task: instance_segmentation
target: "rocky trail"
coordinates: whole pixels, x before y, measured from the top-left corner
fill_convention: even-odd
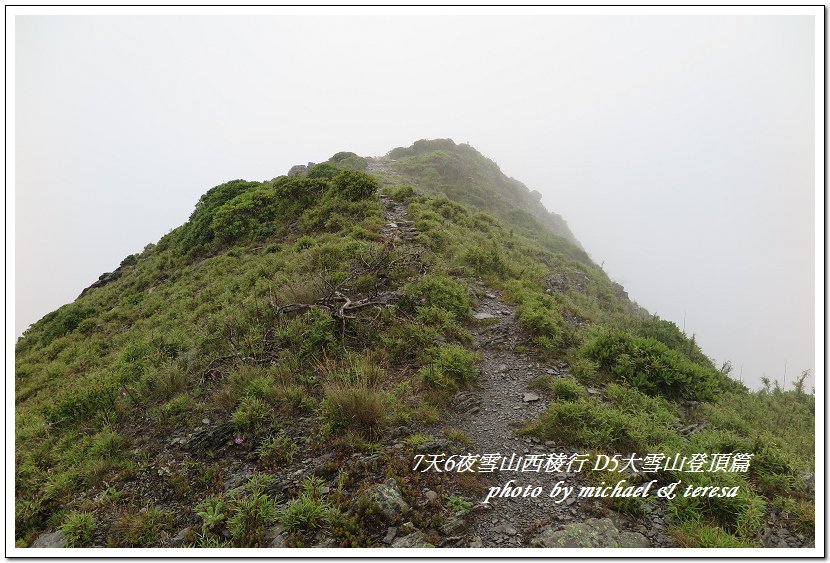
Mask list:
[[[469,437],[470,444],[462,451],[444,451],[448,454],[496,454],[516,460],[535,456],[546,458],[550,453],[576,454],[578,450],[520,435],[519,431],[526,422],[536,419],[549,405],[542,393],[531,388],[531,381],[542,375],[569,376],[565,362],[547,363],[532,353],[517,351],[526,339],[517,323],[515,307],[505,302],[499,291],[488,287],[479,280],[477,291],[479,298],[470,330],[473,337],[472,346],[479,354],[479,378],[474,388],[458,392],[440,423],[426,430],[434,436],[449,428],[460,430]],[[537,497],[494,498],[485,504],[482,497],[467,515],[452,520],[445,528],[455,546],[476,547],[546,547],[562,546],[585,547],[632,547],[673,546],[674,542],[663,533],[665,526],[663,515],[655,509],[649,522],[641,523],[621,515],[608,516],[609,511],[595,500],[575,499],[575,493],[566,499],[549,497],[548,493],[557,482],[562,481],[571,486],[585,483],[578,472],[559,473],[499,471],[500,462],[492,473],[484,473],[487,488],[502,486],[512,479],[514,487],[540,487],[545,493]],[[406,245],[411,245],[419,233],[407,217],[406,206],[381,195],[386,211],[382,234]],[[373,170],[394,174],[388,163],[379,160],[369,163]]]
[[[477,324],[472,328],[473,346],[480,354],[480,375],[475,389],[460,393],[453,402],[456,407],[446,420],[446,424],[464,431],[471,439],[466,454],[500,454],[505,458],[528,463],[526,471],[506,470],[485,473],[488,487],[503,487],[512,480],[511,487],[521,487],[525,490],[540,487],[542,492],[538,497],[495,497],[471,512],[469,526],[470,545],[486,547],[633,547],[672,546],[674,542],[661,531],[666,527],[661,514],[655,513],[648,525],[610,512],[596,500],[576,499],[574,494],[564,499],[561,495],[551,498],[548,494],[558,481],[568,486],[586,485],[583,474],[576,471],[546,472],[544,462],[550,454],[578,454],[578,449],[521,435],[519,431],[525,424],[541,415],[548,406],[548,399],[529,384],[539,376],[568,377],[567,367],[564,362],[546,363],[531,353],[515,351],[523,342],[521,330],[515,317],[515,308],[503,301],[499,292],[482,286],[483,294],[474,315]]]

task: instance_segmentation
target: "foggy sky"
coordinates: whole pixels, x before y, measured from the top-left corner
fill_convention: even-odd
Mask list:
[[[695,335],[704,352],[719,362],[730,359],[747,384],[755,387],[763,374],[780,381],[787,360],[788,382],[802,369],[815,369],[815,103],[813,18],[808,16],[552,17],[137,17],[17,16],[16,23],[15,329],[18,334],[46,313],[72,300],[101,274],[186,220],[202,192],[236,177],[263,181],[285,173],[293,164],[322,161],[341,149],[374,156],[422,138],[448,137],[471,144],[500,165],[503,171],[542,193],[544,205],[563,216],[591,256],[644,307]]]

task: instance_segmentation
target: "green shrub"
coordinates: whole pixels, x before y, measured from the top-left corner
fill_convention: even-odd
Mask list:
[[[458,429],[448,429],[444,431],[445,437],[449,440],[464,445],[470,445],[472,442],[471,436],[462,430]]]
[[[414,362],[421,355],[422,351],[432,346],[438,336],[438,331],[431,327],[423,324],[400,321],[393,324],[380,335],[380,340],[390,359],[393,364],[406,364]]]
[[[439,389],[454,390],[461,386],[465,386],[471,383],[477,375],[476,365],[476,354],[458,345],[447,345],[427,350],[426,355],[430,360],[428,364],[421,369],[420,374],[425,384],[429,387]]]
[[[401,186],[388,187],[384,191],[393,199],[400,202],[406,202],[412,199],[416,194],[415,190],[412,186],[406,185]]]
[[[271,187],[261,187],[241,194],[216,210],[210,224],[210,229],[221,241],[228,243],[251,235],[276,219],[278,211],[277,192]]]
[[[490,243],[491,244],[478,245],[468,249],[463,256],[464,263],[471,267],[474,273],[479,276],[492,275],[502,278],[508,275],[509,269],[507,262],[502,252],[497,245]]]
[[[281,348],[289,350],[299,358],[306,358],[317,357],[323,354],[329,354],[336,353],[340,346],[339,341],[335,332],[336,328],[334,319],[325,312],[318,309],[313,309],[282,324],[276,332],[276,341]]]
[[[282,176],[271,182],[278,201],[277,211],[279,217],[293,220],[298,213],[314,205],[328,189],[328,184],[324,179],[312,177],[293,176],[293,177]]]
[[[753,547],[752,543],[740,539],[718,527],[706,524],[697,519],[683,521],[679,526],[671,528],[671,533],[682,547],[701,548],[742,548]]]
[[[356,155],[354,155],[344,158],[337,163],[339,167],[362,172],[365,171],[368,165],[368,161],[366,158],[360,157]]]
[[[357,158],[360,158],[356,153],[347,151],[342,151],[333,155],[328,161],[337,164]]]
[[[173,420],[182,422],[186,420],[192,411],[193,405],[193,401],[186,394],[179,394],[164,405],[162,410],[166,416]]]
[[[417,319],[426,325],[435,329],[448,338],[456,340],[469,342],[472,338],[469,332],[461,326],[453,312],[447,310],[434,305],[426,305],[417,308]]]
[[[303,490],[298,497],[286,506],[279,516],[279,520],[288,532],[299,531],[312,531],[329,526],[339,512],[320,496],[318,483],[313,478],[309,478],[304,485]]]
[[[584,387],[574,380],[569,378],[553,378],[550,382],[549,387],[550,391],[555,398],[559,400],[574,400],[584,395],[585,391]]]
[[[436,348],[431,351],[432,363],[442,372],[461,384],[466,384],[470,383],[475,379],[477,372],[475,365],[476,359],[476,354],[460,346],[454,345],[448,345]]]
[[[306,235],[303,235],[296,240],[294,245],[296,250],[300,251],[315,246],[316,242],[314,238]]]
[[[434,306],[450,312],[456,319],[460,320],[469,317],[471,307],[469,295],[465,287],[450,277],[438,274],[427,274],[419,279],[405,285],[402,289],[401,305],[404,309],[415,312],[419,307]]]
[[[693,363],[681,353],[670,349],[664,344],[652,338],[641,338],[619,329],[598,329],[590,336],[580,350],[582,356],[597,362],[600,368],[604,368],[621,381],[651,395],[661,395],[671,399],[712,399],[721,381],[721,374],[716,370]]]
[[[274,393],[274,401],[280,408],[284,414],[290,414],[303,409],[308,405],[309,400],[314,400],[307,393],[304,387],[297,385],[283,385],[275,388]]]
[[[765,503],[763,498],[754,493],[750,485],[742,475],[735,473],[693,473],[686,472],[676,474],[676,479],[683,479],[682,487],[716,486],[727,487],[739,487],[737,494],[734,498],[724,497],[686,497],[679,495],[668,502],[668,507],[673,520],[679,522],[699,521],[703,523],[717,526],[739,538],[751,541],[760,529],[765,519]]]
[[[308,178],[316,179],[331,180],[340,173],[340,169],[335,165],[329,162],[325,162],[314,166],[309,169],[307,175]]]
[[[611,384],[605,389],[612,404],[607,405],[596,399],[581,397],[574,400],[553,403],[528,430],[545,439],[554,439],[566,443],[595,448],[619,451],[643,451],[675,442],[678,438],[674,425],[677,410],[667,401],[658,397],[649,397],[633,389]]]
[[[92,541],[92,535],[95,529],[96,523],[92,514],[83,512],[72,511],[66,516],[60,529],[67,541],[68,547],[85,547],[90,545]]]
[[[535,337],[535,342],[545,350],[552,351],[571,342],[567,323],[560,310],[559,306],[554,298],[538,291],[523,288],[518,290],[512,289],[510,293],[513,299],[518,302],[517,318],[525,330]]]
[[[232,416],[232,421],[235,427],[241,431],[248,431],[257,434],[264,430],[268,426],[271,416],[271,410],[268,405],[258,398],[253,396],[246,396],[242,400]]]
[[[352,170],[344,170],[332,179],[332,183],[335,193],[346,200],[357,201],[368,198],[373,195],[379,186],[377,182],[374,178],[363,172]]]
[[[257,453],[259,457],[263,462],[271,464],[292,463],[297,450],[296,444],[289,438],[283,430],[276,435],[268,438],[262,441],[257,448]]]
[[[202,534],[218,534],[221,526],[227,519],[229,512],[229,508],[223,499],[214,497],[209,497],[195,507],[196,513],[202,520]]]
[[[229,505],[233,514],[228,519],[228,528],[231,534],[233,544],[238,547],[264,547],[267,528],[273,525],[277,520],[277,511],[275,505],[263,492],[261,486],[254,486],[249,494],[232,500]]]
[[[215,212],[226,203],[247,191],[261,186],[260,182],[250,182],[242,180],[235,180],[212,188],[201,197],[188,221],[178,233],[183,248],[185,252],[209,242],[214,238],[214,232],[211,227]]]
[[[90,420],[106,412],[114,412],[116,407],[116,400],[121,392],[121,386],[111,379],[103,375],[96,375],[74,388],[65,389],[52,398],[50,402],[44,406],[44,413],[50,421],[65,424],[72,422],[80,422]]]
[[[47,322],[41,334],[41,342],[45,345],[50,343],[58,338],[74,331],[79,325],[90,317],[96,314],[96,311],[90,307],[75,303],[73,303],[62,307],[42,319],[40,323]]]
[[[447,504],[450,509],[454,512],[458,514],[465,514],[469,512],[472,507],[472,503],[461,497],[455,496],[447,496]]]

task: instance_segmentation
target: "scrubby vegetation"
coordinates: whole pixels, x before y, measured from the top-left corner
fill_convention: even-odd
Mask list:
[[[685,418],[706,421],[685,432],[679,423],[684,407],[661,397],[651,397],[632,387],[611,383],[604,389],[608,402],[575,394],[552,404],[539,420],[526,428],[525,432],[582,446],[596,452],[638,452],[641,456],[657,452],[675,453],[690,458],[697,454],[751,453],[752,457],[749,473],[692,473],[671,469],[658,473],[665,483],[681,479],[684,486],[740,487],[737,498],[679,497],[668,501],[676,539],[689,547],[753,547],[767,512],[772,509],[782,512],[796,530],[809,530],[814,524],[814,507],[810,482],[814,469],[814,441],[812,437],[814,398],[800,390],[765,389],[757,392],[728,392],[711,401],[696,404]]]
[[[499,291],[516,309],[523,348],[544,361],[566,361],[574,377],[544,376],[534,386],[551,401],[549,409],[525,430],[546,439],[594,450],[749,451],[755,455],[752,473],[735,477],[743,492],[741,498],[671,502],[675,538],[689,546],[755,545],[761,521],[774,509],[795,529],[810,533],[814,508],[804,477],[813,470],[814,399],[800,387],[791,392],[772,387],[752,394],[718,368],[673,324],[644,314],[577,245],[562,219],[542,208],[536,195],[469,146],[438,139],[391,151],[393,172],[367,173],[369,160],[345,151],[297,175],[260,182],[237,180],[218,185],[201,197],[188,222],[121,262],[115,277],[33,324],[17,343],[15,383],[15,535],[18,545],[28,545],[43,531],[61,529],[71,546],[167,546],[179,529],[190,529],[183,543],[203,547],[269,546],[269,531],[281,525],[290,545],[309,545],[322,530],[342,546],[378,545],[384,534],[372,509],[357,500],[374,479],[407,472],[408,464],[384,453],[384,441],[400,428],[416,428],[439,422],[457,392],[476,388],[481,354],[472,347],[473,313],[484,287]],[[413,230],[406,241],[390,233],[386,214],[389,201],[404,206]],[[328,456],[301,487],[279,481],[299,463]],[[457,490],[428,503],[451,514],[468,512],[470,505]],[[414,430],[403,436],[401,456],[430,445],[430,437]],[[411,520],[435,535],[442,525],[439,515],[417,508]],[[448,441],[466,448],[471,438],[459,429],[444,430]],[[354,453],[373,459],[369,467],[345,469]],[[402,493],[412,504],[418,493],[402,478]],[[241,465],[257,468],[237,483]],[[682,432],[689,420],[708,425]],[[643,507],[619,506],[634,515]]]

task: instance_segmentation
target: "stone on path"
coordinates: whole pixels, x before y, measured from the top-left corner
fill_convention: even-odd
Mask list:
[[[618,529],[610,518],[597,519],[592,518],[585,521],[568,525],[554,531],[550,526],[545,528],[535,537],[531,541],[531,547],[576,548],[646,548],[651,547],[650,541],[641,534]]]

